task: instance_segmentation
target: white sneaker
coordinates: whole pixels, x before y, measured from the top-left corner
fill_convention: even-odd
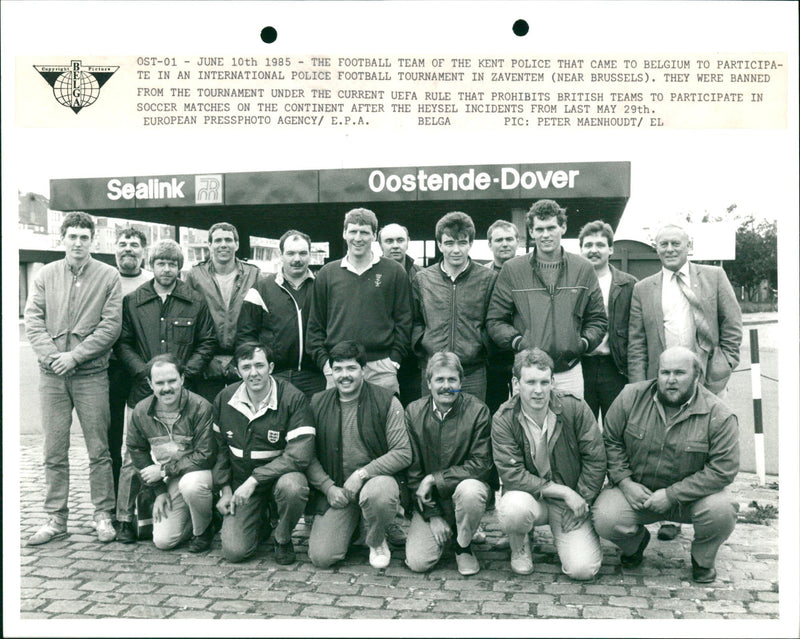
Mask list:
[[[116,538],[116,531],[109,517],[99,517],[95,519],[96,527],[96,531],[99,541],[106,543],[113,542]]]
[[[61,539],[67,536],[66,524],[62,524],[55,517],[50,517],[47,522],[40,527],[28,540],[27,545],[32,546],[43,544],[53,540]]]
[[[385,538],[378,547],[370,547],[369,562],[372,567],[378,569],[384,569],[389,565],[391,557],[391,553]]]
[[[509,540],[511,547],[511,569],[515,574],[526,575],[531,574],[534,569],[531,552],[529,535],[525,534],[520,544],[517,540],[512,540],[512,536],[509,534]]]

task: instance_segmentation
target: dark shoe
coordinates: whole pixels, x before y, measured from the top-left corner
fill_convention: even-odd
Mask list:
[[[188,545],[187,550],[192,553],[198,553],[208,551],[211,545],[215,534],[212,522],[210,522],[204,532],[199,535],[194,535]]]
[[[406,534],[402,526],[395,521],[386,526],[385,536],[388,543],[391,547],[398,549],[404,548],[406,541]]]
[[[663,541],[667,541],[675,539],[681,532],[681,528],[680,524],[666,523],[668,524],[662,524],[657,534],[657,538]]]
[[[281,565],[290,565],[296,561],[296,556],[292,541],[283,544],[275,541],[274,552],[275,561]]]
[[[650,540],[650,534],[647,528],[643,528],[644,532],[644,536],[638,548],[633,554],[629,555],[620,554],[620,563],[623,568],[636,568],[643,562],[643,554]]]
[[[116,540],[122,543],[127,544],[137,543],[138,539],[137,532],[133,523],[126,521],[118,522],[118,530]]]
[[[705,584],[714,582],[716,578],[716,571],[713,566],[708,568],[700,566],[695,560],[693,556],[691,556],[692,570],[692,579],[697,583]]]
[[[212,512],[212,518],[211,525],[215,533],[220,531],[222,527],[224,519],[222,515],[215,507]]]

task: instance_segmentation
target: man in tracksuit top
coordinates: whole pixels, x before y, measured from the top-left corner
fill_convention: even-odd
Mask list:
[[[236,341],[238,319],[245,296],[255,283],[260,275],[259,267],[236,258],[236,252],[239,248],[239,237],[237,229],[229,223],[221,222],[211,226],[208,233],[209,258],[193,267],[186,277],[186,283],[205,299],[214,324],[218,344],[213,356],[196,383],[197,392],[211,402],[224,386],[239,380],[231,361]]]
[[[459,573],[466,576],[477,573],[481,568],[470,545],[484,513],[491,493],[490,485],[492,464],[489,410],[485,404],[472,395],[461,392],[462,367],[456,354],[448,352],[437,352],[429,359],[426,376],[431,396],[418,399],[406,408],[405,418],[413,453],[413,460],[408,472],[408,489],[416,495],[416,505],[406,543],[406,564],[414,572],[424,572],[432,568],[440,559],[447,541],[455,535],[453,546]]]
[[[347,340],[331,349],[331,366],[335,387],[318,393],[312,400],[312,410],[317,430],[316,455],[307,469],[308,482],[316,489],[310,505],[316,515],[309,538],[308,556],[314,565],[326,568],[345,557],[353,535],[362,519],[366,529],[365,540],[370,549],[369,562],[375,569],[388,567],[391,556],[386,537],[386,527],[394,520],[400,501],[400,488],[398,477],[411,463],[411,448],[404,422],[402,405],[391,391],[364,381],[366,358],[363,346]]]
[[[554,360],[554,376],[556,388],[583,397],[583,381],[580,358],[584,353],[593,351],[601,342],[607,329],[607,320],[601,291],[591,263],[583,257],[565,252],[561,246],[561,237],[566,232],[567,212],[552,200],[540,200],[533,205],[526,216],[527,231],[533,236],[536,245],[531,254],[513,258],[504,265],[497,280],[487,316],[487,326],[490,336],[500,348],[519,352],[527,348],[540,347]]]
[[[371,248],[376,236],[378,222],[375,214],[368,209],[359,208],[349,211],[345,216],[343,233],[348,249],[345,257],[327,264],[317,273],[307,335],[307,350],[327,378],[327,387],[332,388],[334,383],[330,374],[329,355],[332,348],[343,340],[352,340],[364,345],[367,361],[365,371],[366,381],[399,392],[397,372],[404,357],[409,348],[412,319],[409,282],[405,270],[396,261],[374,255]]]
[[[437,244],[443,255],[442,261],[421,271],[412,283],[412,296],[414,311],[412,343],[420,359],[420,367],[424,370],[430,357],[436,352],[449,351],[457,355],[464,370],[461,389],[485,401],[487,384],[486,371],[489,339],[485,324],[487,312],[496,277],[495,273],[473,262],[468,254],[475,237],[475,228],[472,219],[463,212],[450,212],[437,221],[435,232]],[[423,380],[422,396],[429,394],[428,380]]]
[[[277,525],[274,531],[274,554],[277,564],[292,564],[296,559],[291,534],[305,508],[309,491],[304,471],[313,457],[315,432],[307,400],[301,392],[284,380],[273,377],[272,354],[268,346],[250,341],[236,348],[234,361],[242,381],[228,386],[219,393],[214,402],[214,430],[220,447],[214,472],[215,484],[221,487],[217,508],[224,516],[221,536],[223,554],[228,561],[240,562],[255,554],[260,540],[269,538],[269,511],[277,510]]]
[[[278,273],[260,277],[246,295],[239,316],[236,338],[237,345],[250,341],[257,341],[269,345],[274,355],[274,377],[288,381],[304,393],[309,402],[314,393],[324,390],[326,383],[324,377],[305,348],[305,338],[315,277],[309,268],[311,253],[311,239],[307,234],[296,230],[289,230],[278,240],[282,264]]]
[[[198,553],[209,549],[214,535],[212,520],[212,468],[214,464],[215,444],[212,432],[212,406],[202,397],[184,389],[183,366],[173,354],[158,355],[148,362],[147,378],[154,394],[140,401],[132,412],[126,438],[127,449],[134,467],[144,482],[154,490],[156,496],[153,506],[153,540],[156,547],[163,550],[170,550],[189,538],[188,552]]]

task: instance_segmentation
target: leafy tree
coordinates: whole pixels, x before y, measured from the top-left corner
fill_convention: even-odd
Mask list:
[[[756,221],[752,215],[742,219],[736,233],[736,260],[732,262],[726,262],[724,266],[729,278],[734,285],[745,287],[749,299],[753,299],[763,279],[768,281],[771,288],[777,288],[777,222],[764,220]]]

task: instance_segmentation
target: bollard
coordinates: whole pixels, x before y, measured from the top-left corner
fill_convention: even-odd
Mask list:
[[[757,329],[750,329],[751,376],[754,420],[754,447],[756,466],[759,483],[762,487],[766,483],[765,468],[765,456],[763,426],[761,379],[759,348]]]

